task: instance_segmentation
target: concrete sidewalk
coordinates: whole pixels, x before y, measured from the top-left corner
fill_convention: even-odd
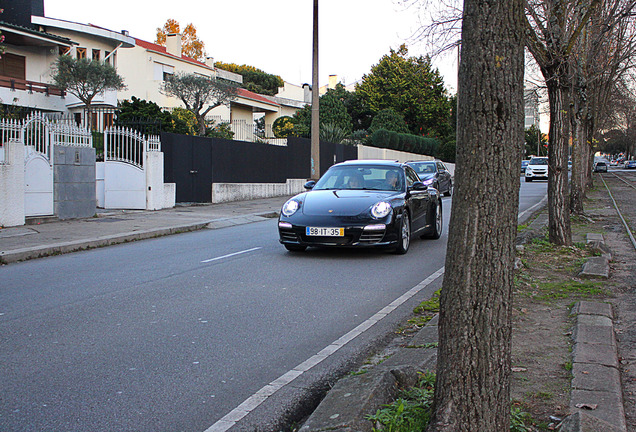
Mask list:
[[[179,205],[174,208],[156,211],[132,210],[98,210],[96,217],[61,221],[57,220],[32,220],[30,224],[18,227],[0,228],[0,264],[4,264],[56,254],[70,252],[137,240],[208,228],[219,228],[260,221],[277,216],[282,205],[289,197],[279,197],[217,204],[195,205]]]

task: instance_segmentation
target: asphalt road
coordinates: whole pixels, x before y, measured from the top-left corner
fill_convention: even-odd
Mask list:
[[[444,266],[450,198],[444,198],[445,232],[441,240],[413,240],[409,254],[400,256],[372,250],[309,250],[300,254],[289,253],[277,242],[276,220],[223,229],[201,231],[20,263],[0,267],[0,431],[205,431],[251,396],[367,320]],[[372,345],[380,341],[420,303],[442,284],[439,277],[382,320],[314,368],[296,383],[259,408],[252,418],[274,418],[325,379],[366,355]],[[546,182],[522,183],[521,214],[545,197]]]

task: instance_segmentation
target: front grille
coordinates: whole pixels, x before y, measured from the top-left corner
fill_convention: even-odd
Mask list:
[[[326,237],[310,236],[302,235],[302,240],[307,243],[311,244],[324,245],[346,245],[350,244],[352,240],[350,236],[338,237]]]
[[[280,236],[281,240],[285,241],[298,242],[298,237],[294,232],[290,231],[286,231],[280,230]]]
[[[360,242],[363,243],[377,243],[381,241],[383,239],[385,232],[384,230],[380,231],[373,231],[363,232],[360,237]]]

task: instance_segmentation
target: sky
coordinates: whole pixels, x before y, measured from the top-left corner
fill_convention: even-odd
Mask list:
[[[162,27],[168,18],[176,19],[184,29],[190,22],[196,27],[198,38],[204,42],[207,56],[226,63],[247,64],[276,75],[293,84],[301,85],[312,81],[312,22],[313,0],[112,0],[106,3],[83,0],[44,0],[45,16],[87,24],[93,24],[116,31],[128,30],[131,36],[154,43],[157,28]],[[408,42],[420,25],[418,9],[399,4],[399,0],[319,0],[319,79],[321,87],[327,83],[329,75],[337,75],[339,80],[348,85],[360,80],[391,48],[396,49],[403,43],[407,43],[410,56],[427,55],[424,44]],[[453,55],[432,61],[442,74],[447,88],[451,93],[456,93],[457,60]]]

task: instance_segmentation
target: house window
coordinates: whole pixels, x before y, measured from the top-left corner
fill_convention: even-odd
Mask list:
[[[25,60],[24,56],[6,53],[1,56],[0,61],[0,75],[7,77],[24,80],[26,79]]]
[[[74,119],[77,126],[80,126],[82,123],[82,114],[80,113],[74,113]]]
[[[83,59],[87,58],[87,49],[85,48],[76,47],[76,58],[79,59]]]
[[[104,58],[106,63],[111,64],[111,57],[109,57],[110,53],[109,51],[105,51],[104,54]]]
[[[174,66],[166,65],[161,63],[155,62],[154,65],[154,80],[159,81],[166,81],[168,77],[174,75]]]
[[[92,52],[92,59],[95,60],[100,60],[100,50],[98,49],[93,49]]]
[[[64,55],[68,55],[70,52],[71,47],[59,47],[58,52],[58,53],[60,56]]]

